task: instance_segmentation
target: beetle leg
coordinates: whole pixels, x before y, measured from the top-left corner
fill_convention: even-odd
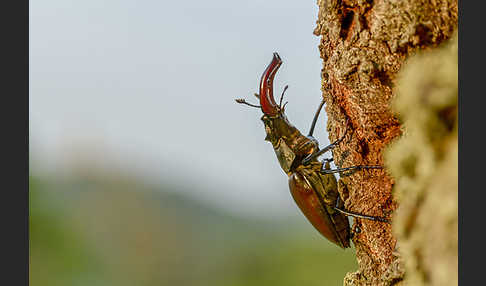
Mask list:
[[[334,148],[340,143],[343,141],[346,135],[347,127],[347,123],[346,125],[346,129],[342,137],[320,150],[314,153],[309,155],[302,160],[302,164],[305,165],[306,165],[310,162],[326,152],[333,149]]]
[[[344,203],[342,209],[340,205],[341,201],[339,195],[333,208],[337,211],[344,214],[345,215],[354,217],[359,218],[366,219],[374,221],[385,222],[385,223],[389,223],[391,222],[387,219],[382,217],[365,215],[362,214],[349,211],[343,209],[344,207]]]
[[[318,117],[325,102],[323,98],[317,110],[315,115],[314,116],[313,121],[312,121],[310,130],[308,134],[308,136],[312,136],[314,131],[314,130]]]
[[[357,170],[364,169],[383,169],[383,167],[381,166],[371,166],[360,165],[356,166],[353,166],[344,168],[330,169],[322,169],[320,172],[324,174],[328,174],[341,173],[347,171]]]
[[[387,219],[382,217],[365,215],[357,213],[344,210],[337,207],[334,207],[334,209],[345,215],[354,217],[359,218],[366,219],[374,221],[385,222],[385,223],[389,223],[391,222]]]

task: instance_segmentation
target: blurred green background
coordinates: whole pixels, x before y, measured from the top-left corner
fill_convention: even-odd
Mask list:
[[[183,196],[169,186],[147,185],[128,174],[116,174],[97,169],[72,171],[70,176],[54,178],[31,175],[30,180],[30,284],[35,286],[46,285],[303,285],[341,285],[345,272],[357,269],[353,259],[354,249],[345,251],[325,240],[304,220],[297,222],[274,219],[250,219],[231,215]]]

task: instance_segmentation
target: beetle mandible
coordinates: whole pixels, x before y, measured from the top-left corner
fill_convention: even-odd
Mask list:
[[[289,122],[285,114],[285,103],[282,107],[282,99],[288,86],[285,86],[281,96],[279,105],[277,105],[273,96],[273,82],[275,75],[282,63],[280,56],[275,52],[271,61],[261,77],[260,84],[260,93],[255,95],[260,101],[260,105],[249,104],[243,99],[235,99],[239,103],[262,109],[263,115],[261,119],[264,123],[266,134],[265,140],[272,144],[276,155],[282,169],[289,176],[289,186],[291,194],[296,203],[311,224],[325,237],[332,242],[343,248],[350,247],[351,232],[347,216],[358,217],[375,221],[390,222],[384,218],[359,214],[345,210],[343,203],[340,199],[338,190],[337,181],[333,173],[363,169],[380,169],[382,166],[355,166],[344,168],[330,169],[330,162],[332,158],[319,162],[318,157],[337,146],[344,139],[346,132],[336,141],[320,150],[317,140],[312,136],[320,112],[324,104],[322,101],[313,119],[309,133],[305,136]]]

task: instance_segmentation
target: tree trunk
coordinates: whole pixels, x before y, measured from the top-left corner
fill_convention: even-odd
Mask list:
[[[323,61],[322,78],[322,89],[328,117],[327,127],[331,142],[337,140],[347,128],[347,134],[343,143],[333,150],[333,157],[338,168],[359,165],[384,165],[383,149],[394,139],[399,137],[402,132],[400,122],[390,109],[398,72],[407,58],[418,50],[434,47],[451,37],[457,25],[457,1],[432,0],[415,1],[397,0],[393,1],[377,0],[318,0],[319,10],[317,25],[314,34],[322,37],[319,47]],[[353,228],[357,231],[353,239],[356,249],[356,256],[359,268],[356,272],[347,274],[344,280],[344,285],[390,285],[399,284],[403,279],[405,271],[396,247],[397,241],[392,232],[392,225],[360,219],[356,219]],[[347,210],[370,215],[390,217],[398,207],[398,203],[392,196],[392,188],[395,182],[388,170],[368,169],[341,176],[339,183],[340,191]]]

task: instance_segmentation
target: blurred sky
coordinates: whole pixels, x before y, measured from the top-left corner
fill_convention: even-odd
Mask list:
[[[209,0],[205,1],[105,0],[46,0],[30,2],[30,128],[31,172],[57,175],[73,160],[93,160],[108,168],[125,169],[145,177],[147,181],[187,185],[191,196],[241,214],[272,216],[301,216],[290,195],[286,176],[280,168],[270,143],[264,141],[265,134],[259,109],[236,104],[234,98],[244,98],[254,103],[260,77],[272,57],[272,52],[278,51],[284,62],[275,79],[275,94],[279,96],[284,84],[290,85],[285,97],[289,102],[286,109],[289,120],[304,133],[308,131],[313,115],[320,101],[320,72],[322,65],[318,50],[319,38],[313,35],[318,9],[315,1],[280,0],[246,1]],[[323,111],[318,123],[316,137],[322,146],[329,144],[325,127],[326,117]]]

